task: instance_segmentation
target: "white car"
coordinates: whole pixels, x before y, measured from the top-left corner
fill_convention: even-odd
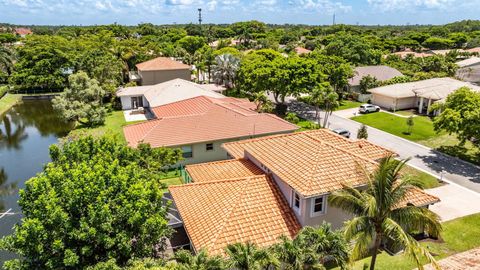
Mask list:
[[[359,107],[359,112],[362,113],[378,112],[380,111],[380,107],[375,105],[369,104],[364,104]]]

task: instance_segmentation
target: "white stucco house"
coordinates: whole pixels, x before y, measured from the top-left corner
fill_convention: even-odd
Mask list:
[[[462,87],[467,87],[475,91],[480,91],[480,87],[467,82],[445,77],[446,78],[436,78],[413,82],[389,85],[375,88],[368,90],[372,95],[372,103],[388,110],[396,111],[397,110],[416,108],[419,113],[427,113],[431,105],[435,102],[443,100],[450,94]]]
[[[120,99],[123,110],[132,110],[140,108],[146,108],[155,107],[199,96],[206,96],[216,98],[221,98],[225,97],[219,92],[223,92],[224,87],[212,84],[198,84],[181,78],[177,78],[159,84],[142,86],[127,87],[119,89],[116,94]]]
[[[464,81],[475,83],[480,83],[480,57],[472,57],[467,59],[460,61],[456,63],[459,67],[459,68],[456,73],[456,77]]]

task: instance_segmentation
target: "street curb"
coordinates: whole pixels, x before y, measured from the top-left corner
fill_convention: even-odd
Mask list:
[[[470,192],[480,197],[480,193],[474,190],[468,188],[450,180],[449,179],[444,177],[441,180],[439,176],[426,170],[416,166],[409,163],[407,163],[407,165],[418,170],[428,174],[448,184],[453,185]],[[435,187],[438,188],[440,187]],[[434,189],[436,188],[431,188]]]
[[[444,153],[437,150],[418,143],[409,140],[398,136],[368,125],[365,125],[369,128],[382,132],[386,133],[399,139],[406,142],[413,144],[422,148],[426,150],[428,150],[444,156],[450,158],[456,159],[458,161],[467,165],[470,165],[475,167],[480,170],[480,166],[453,156]],[[334,113],[332,114],[334,114],[338,117],[342,118],[346,120],[352,121],[356,123],[361,125],[362,123],[356,121],[349,118],[346,118],[341,116]]]

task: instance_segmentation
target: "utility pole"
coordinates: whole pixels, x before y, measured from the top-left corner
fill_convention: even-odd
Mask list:
[[[335,25],[335,11],[333,14],[333,25]]]

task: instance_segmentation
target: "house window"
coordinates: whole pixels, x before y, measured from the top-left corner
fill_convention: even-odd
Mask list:
[[[299,210],[300,208],[301,201],[300,198],[299,194],[294,191],[293,192],[293,198],[292,202],[293,208]]]
[[[206,151],[210,151],[214,150],[214,148],[213,143],[209,143],[207,144],[206,145]]]
[[[311,216],[317,216],[325,213],[325,197],[323,196],[319,197],[313,198],[311,200]]]
[[[192,158],[193,156],[192,146],[183,146],[181,147],[182,153],[183,158]]]

